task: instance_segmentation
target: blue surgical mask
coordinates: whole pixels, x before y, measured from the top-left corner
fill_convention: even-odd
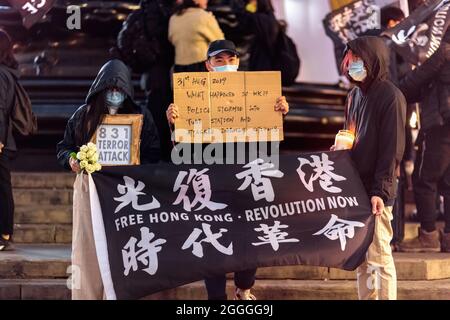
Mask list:
[[[106,103],[108,106],[117,107],[121,106],[123,103],[125,99],[126,95],[122,91],[116,90],[107,90],[105,96]]]
[[[367,76],[367,71],[364,66],[364,62],[361,60],[357,60],[359,61],[352,62],[349,66],[348,73],[349,75],[354,81],[363,82]]]
[[[234,72],[238,71],[238,65],[225,65],[223,66],[213,67],[213,70],[217,72]]]

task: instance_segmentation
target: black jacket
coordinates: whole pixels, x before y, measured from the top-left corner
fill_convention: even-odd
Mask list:
[[[239,22],[239,27],[244,31],[248,32],[254,36],[250,50],[249,71],[265,71],[273,69],[275,53],[277,49],[276,44],[281,28],[274,14],[272,13],[251,13],[245,10],[245,6],[243,1],[235,1],[233,4],[233,9]]]
[[[12,107],[14,100],[15,81],[19,78],[19,74],[18,70],[12,69],[0,64],[0,140],[4,145],[3,154],[11,155],[17,151],[16,143],[14,137],[12,133],[12,128],[10,124],[10,115]]]
[[[132,102],[133,110],[134,114],[144,114],[144,121],[142,129],[140,150],[141,164],[150,163],[159,161],[160,155],[160,148],[157,130],[152,117],[146,108],[142,108],[133,101],[134,93],[130,72],[127,66],[119,60],[111,60],[102,67],[92,85],[86,98],[86,104],[82,106],[72,115],[67,124],[63,140],[57,144],[57,154],[58,162],[64,167],[70,170],[69,161],[70,153],[77,152],[81,145],[76,145],[75,138],[75,131],[79,123],[84,117],[91,102],[93,97],[108,88],[117,87],[124,91],[128,95],[128,99]],[[90,141],[85,141],[84,144]]]
[[[409,103],[420,102],[420,107],[421,113],[420,117],[421,121],[421,128],[425,131],[434,127],[443,125],[450,122],[450,61],[450,45],[444,42],[438,50],[428,59],[421,65],[406,75],[400,82],[399,86]]]
[[[386,202],[392,202],[396,195],[396,168],[402,159],[405,145],[406,100],[400,90],[388,80],[389,53],[383,40],[378,37],[360,37],[348,43],[348,47],[363,60],[369,76],[363,83],[352,90],[347,99],[346,128],[355,132],[355,142],[351,154],[369,196],[379,196]]]

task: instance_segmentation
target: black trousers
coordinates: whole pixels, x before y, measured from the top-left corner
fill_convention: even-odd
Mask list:
[[[227,300],[226,289],[226,274],[219,276],[205,279],[205,284],[207,291],[208,296],[208,300]],[[246,271],[235,272],[234,276],[234,280],[236,287],[240,289],[245,290],[252,288],[255,282],[255,277],[257,269],[244,270]]]
[[[447,125],[433,128],[424,132],[423,142],[419,146],[419,151],[417,155],[413,178],[414,192],[418,215],[422,227],[425,231],[430,232],[435,230],[436,214],[436,199],[439,193],[444,197],[445,232],[450,233],[450,124]]]
[[[14,216],[14,203],[11,180],[10,167],[10,162],[5,155],[0,154],[0,234],[11,235],[13,234]]]

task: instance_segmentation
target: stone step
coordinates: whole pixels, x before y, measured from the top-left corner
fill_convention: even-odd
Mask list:
[[[58,245],[34,244],[32,245],[15,245],[16,250],[12,251],[0,252],[0,278],[7,279],[29,278],[40,279],[65,278],[69,276],[66,269],[70,266],[71,245]]]
[[[322,280],[257,280],[252,291],[259,300],[357,300],[357,296],[356,281],[342,280],[330,280],[326,281]],[[450,279],[445,280],[423,281],[398,281],[398,300],[450,300]],[[188,285],[162,292],[146,297],[149,300],[195,300],[206,299],[206,293],[203,282],[199,281]],[[227,281],[227,292],[229,299],[233,298],[234,285],[232,281]]]
[[[416,222],[406,222],[405,225],[404,240],[407,240],[412,239],[418,236],[419,232],[420,223]],[[437,221],[436,224],[436,228],[439,230],[443,230],[445,223],[442,221]]]
[[[49,279],[45,280],[39,279],[20,279],[22,280],[14,279],[12,280],[4,279],[0,281],[0,300],[70,300],[71,296],[70,290],[68,288],[65,279]]]
[[[394,253],[394,259],[396,267],[398,280],[427,280],[450,279],[450,254],[444,253],[417,253],[413,254],[407,253]],[[334,280],[351,280],[356,279],[356,271],[347,271],[333,268],[304,266],[284,266],[282,267],[274,267],[258,269],[257,277],[261,279],[288,279],[311,280],[325,279]]]
[[[14,216],[15,223],[22,224],[72,224],[72,213],[73,209],[71,205],[42,205],[40,206],[16,206],[15,209],[15,218]]]
[[[12,172],[12,182],[13,188],[50,189],[56,188],[59,189],[72,189],[75,178],[75,175],[70,173],[34,173]]]
[[[72,239],[72,224],[14,224],[14,242],[19,244],[24,243],[28,244],[41,243],[50,243],[48,244],[57,243],[64,244],[71,243]]]
[[[69,276],[66,272],[70,263],[71,245],[33,245],[18,244],[15,251],[9,252],[2,252],[0,255],[0,277],[7,278],[61,278]],[[450,279],[450,254],[440,253],[395,253],[394,258],[396,266],[398,279],[413,281],[446,279]],[[332,268],[305,266],[286,266],[282,267],[276,267],[262,268],[258,269],[257,279],[302,280],[352,280],[356,279],[356,273]]]
[[[357,300],[356,281],[340,280],[331,280],[327,281],[319,280],[258,280],[252,291],[259,300]],[[20,280],[0,280],[0,300],[20,299],[25,300],[70,300],[70,291],[67,286],[67,281],[63,279],[44,280],[34,279],[22,279]],[[450,280],[436,280],[432,281],[398,281],[398,300],[450,300]],[[203,300],[207,298],[203,282],[200,281],[173,289],[157,293],[143,299],[147,300]],[[232,281],[227,281],[227,288],[228,297],[232,300],[234,285]]]
[[[38,207],[44,205],[71,205],[73,198],[73,191],[69,189],[45,189],[19,188],[13,190],[15,205],[19,206]]]

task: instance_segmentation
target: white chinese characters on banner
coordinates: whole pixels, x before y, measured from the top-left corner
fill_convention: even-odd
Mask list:
[[[335,214],[332,214],[330,219],[326,226],[322,229],[312,235],[322,235],[322,234],[331,240],[337,240],[339,239],[342,252],[345,251],[347,241],[346,238],[352,239],[355,234],[355,227],[364,227],[365,225],[364,223],[357,221],[351,221],[338,218]]]
[[[319,180],[319,184],[323,190],[332,193],[338,193],[342,192],[342,189],[333,185],[332,180],[337,181],[344,181],[347,179],[332,172],[335,170],[333,166],[334,162],[330,161],[328,156],[326,153],[322,153],[321,158],[316,155],[311,155],[312,161],[305,158],[297,158],[300,162],[297,172],[299,176],[301,181],[308,191],[314,192],[314,187],[313,183],[317,180]],[[313,173],[307,181],[306,174],[304,170],[305,164],[313,168]]]
[[[165,239],[155,239],[155,234],[146,227],[140,228],[141,234],[141,239],[139,242],[135,237],[131,237],[122,250],[122,256],[124,268],[124,275],[128,277],[130,270],[134,271],[138,271],[138,263],[142,264],[145,268],[141,270],[153,276],[158,271],[158,259],[157,255],[162,249],[161,245],[167,242]]]
[[[236,174],[237,179],[244,179],[244,181],[238,189],[240,191],[247,189],[251,184],[251,188],[254,199],[256,201],[263,199],[269,202],[273,202],[275,198],[273,187],[270,179],[265,177],[281,178],[285,175],[279,170],[273,170],[274,164],[270,163],[266,163],[261,159],[257,159],[245,165],[243,168],[250,168],[247,170]]]
[[[344,44],[354,39],[370,30],[380,28],[380,6],[376,4],[374,0],[361,0],[352,3],[344,7],[341,12],[336,13],[329,21],[328,24],[329,29],[335,33],[341,40]]]
[[[31,14],[35,14],[39,11],[37,10],[41,8],[46,4],[46,0],[31,0],[27,2],[22,6],[23,11],[24,10],[27,11]]]
[[[280,243],[292,243],[299,242],[299,240],[295,238],[287,239],[288,233],[280,230],[285,229],[289,227],[288,225],[281,225],[279,221],[275,221],[274,225],[270,227],[266,224],[260,224],[260,228],[253,229],[258,232],[263,232],[266,236],[258,236],[258,239],[262,241],[257,243],[252,243],[253,246],[258,246],[267,244],[271,245],[274,251],[278,251]]]
[[[206,168],[198,172],[197,169],[190,169],[189,174],[185,171],[180,171],[174,185],[173,191],[175,192],[179,191],[178,197],[173,204],[178,206],[182,201],[184,210],[191,212],[194,207],[198,204],[200,205],[193,211],[203,210],[205,207],[212,211],[224,209],[228,205],[211,201],[212,194],[211,185],[209,177],[206,173],[209,169]],[[192,184],[192,188],[195,194],[194,198],[191,202],[187,194],[190,184]],[[181,183],[187,175],[187,180],[185,184]]]
[[[138,204],[138,197],[142,195],[147,195],[141,191],[145,188],[145,184],[139,180],[135,187],[135,180],[129,177],[124,176],[125,185],[118,185],[117,188],[118,192],[123,196],[113,198],[114,200],[121,203],[115,210],[115,213],[117,213],[122,209],[128,205],[131,204],[134,210],[141,211],[147,211],[161,207],[159,201],[152,196],[152,202],[145,204]]]
[[[185,250],[192,247],[192,252],[195,256],[199,258],[203,258],[204,254],[203,249],[203,243],[209,243],[221,253],[227,255],[233,255],[233,243],[231,243],[226,247],[220,243],[219,243],[218,239],[222,237],[224,233],[229,230],[222,228],[217,233],[213,233],[211,229],[211,225],[206,223],[202,223],[202,229],[196,228],[194,229],[188,238],[184,243],[181,250]],[[199,241],[198,239],[204,232],[205,237]]]

